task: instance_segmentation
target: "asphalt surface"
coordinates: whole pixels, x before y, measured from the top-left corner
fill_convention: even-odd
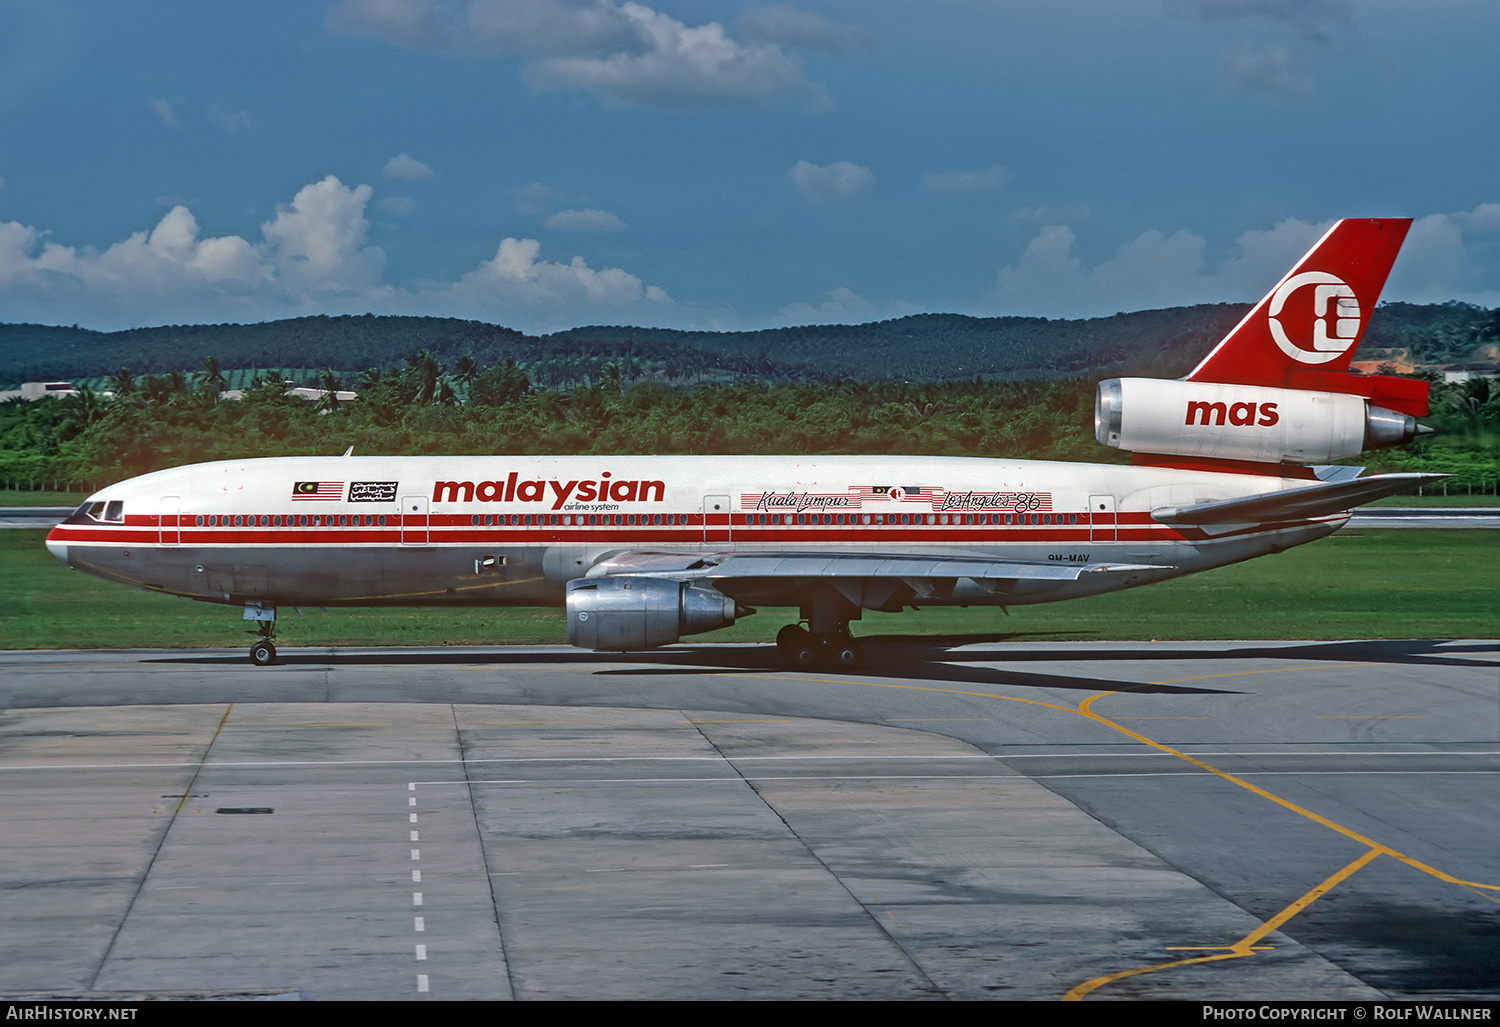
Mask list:
[[[1337,999],[1500,998],[1500,650],[1494,641],[1055,643],[890,638],[867,641],[867,670],[857,674],[784,672],[770,646],[692,646],[621,658],[556,647],[419,650],[285,650],[277,667],[254,669],[241,651],[8,652],[0,663],[0,995],[301,995],[316,999],[759,998],[981,999]]]

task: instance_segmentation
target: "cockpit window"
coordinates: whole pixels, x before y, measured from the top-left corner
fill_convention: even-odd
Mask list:
[[[123,501],[86,501],[77,508],[64,523],[73,524],[106,523],[124,523]]]

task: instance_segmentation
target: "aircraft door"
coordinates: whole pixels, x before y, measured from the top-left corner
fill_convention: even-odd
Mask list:
[[[429,539],[428,498],[424,495],[407,495],[400,498],[401,522],[401,541],[403,545],[426,545]]]
[[[180,529],[179,525],[181,505],[180,497],[174,496],[168,496],[160,498],[158,519],[159,529],[159,543],[165,546],[174,546],[180,544]]]
[[[1090,495],[1089,503],[1090,542],[1115,542],[1118,538],[1118,531],[1115,496],[1110,495]]]
[[[704,497],[703,503],[704,529],[704,544],[728,544],[731,540],[731,514],[730,497],[726,495],[712,495]]]

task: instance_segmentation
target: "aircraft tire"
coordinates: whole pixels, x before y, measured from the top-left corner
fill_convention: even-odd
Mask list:
[[[813,669],[819,662],[819,654],[817,648],[811,644],[802,644],[790,650],[791,664],[796,669]]]
[[[789,624],[780,629],[776,637],[776,644],[783,652],[794,654],[799,648],[809,646],[811,635],[803,628],[795,624]]]
[[[267,640],[257,641],[250,649],[249,656],[252,663],[258,666],[269,666],[275,663],[277,655],[274,645]]]
[[[850,640],[838,644],[832,648],[834,662],[841,670],[854,670],[862,663],[862,655],[858,646]]]

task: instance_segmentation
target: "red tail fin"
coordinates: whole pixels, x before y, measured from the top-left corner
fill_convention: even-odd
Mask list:
[[[1348,219],[1337,222],[1291,271],[1187,377],[1187,381],[1329,389],[1328,379],[1346,371],[1412,220],[1408,219]]]

